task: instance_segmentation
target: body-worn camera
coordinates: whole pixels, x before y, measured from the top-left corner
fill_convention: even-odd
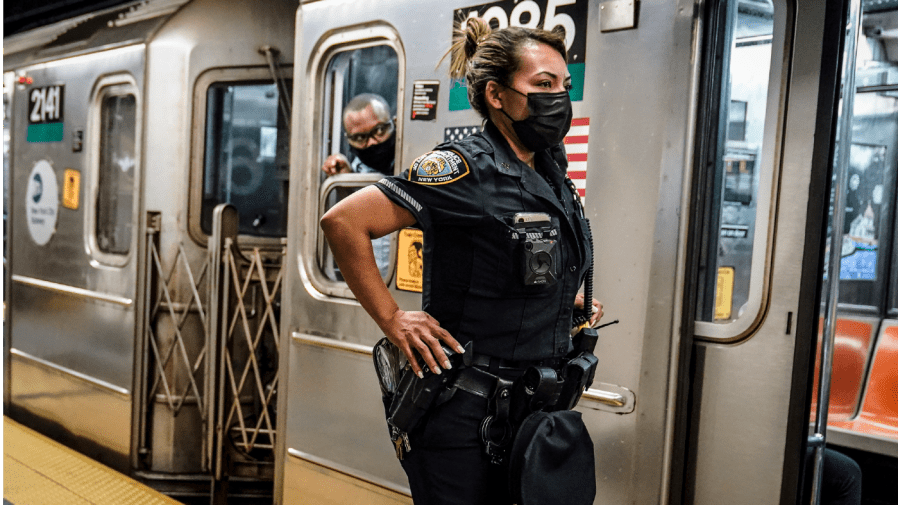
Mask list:
[[[532,212],[514,214],[514,228],[520,235],[523,249],[522,256],[523,267],[522,272],[524,285],[551,285],[557,281],[557,261],[558,227],[554,225],[549,215],[545,213]]]

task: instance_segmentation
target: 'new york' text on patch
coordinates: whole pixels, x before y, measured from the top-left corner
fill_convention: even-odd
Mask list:
[[[435,185],[451,183],[469,174],[470,170],[464,158],[454,151],[432,151],[417,158],[412,164],[409,171],[409,180],[416,183],[427,185]]]

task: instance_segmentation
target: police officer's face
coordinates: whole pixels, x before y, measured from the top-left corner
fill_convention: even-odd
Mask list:
[[[566,90],[566,86],[570,84],[571,79],[564,60],[561,54],[550,46],[540,43],[526,45],[520,50],[521,62],[520,68],[512,75],[510,84],[517,92],[504,88],[501,91],[503,109],[515,120],[522,120],[529,116],[526,94],[533,93],[561,92]]]
[[[345,115],[344,122],[344,127],[350,144],[357,149],[364,149],[382,142],[389,138],[393,128],[389,118],[380,117],[376,114],[372,105],[368,105],[365,109],[357,112],[350,112]]]

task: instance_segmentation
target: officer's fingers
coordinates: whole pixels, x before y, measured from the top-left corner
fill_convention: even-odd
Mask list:
[[[591,318],[591,323],[595,323],[601,319],[604,315],[603,308],[603,304],[597,300],[593,298],[593,314]]]
[[[430,337],[424,341],[429,347],[437,363],[445,369],[451,369],[451,364],[440,344],[440,340],[434,337]]]
[[[431,351],[431,348],[423,340],[417,339],[413,345],[415,349],[419,354],[431,371],[437,374],[441,374],[441,369]],[[430,340],[435,340],[431,336]],[[438,343],[436,348],[439,348]]]
[[[464,349],[457,340],[455,340],[449,332],[441,327],[440,327],[438,322],[434,320],[434,326],[432,329],[432,334],[438,339],[443,341],[446,345],[454,350],[459,353],[464,353]]]

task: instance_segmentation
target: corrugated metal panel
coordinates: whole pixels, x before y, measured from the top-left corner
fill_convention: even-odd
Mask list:
[[[5,38],[3,44],[6,70],[48,57],[68,53],[82,53],[112,46],[146,41],[165,20],[190,0],[141,0],[69,19]]]

